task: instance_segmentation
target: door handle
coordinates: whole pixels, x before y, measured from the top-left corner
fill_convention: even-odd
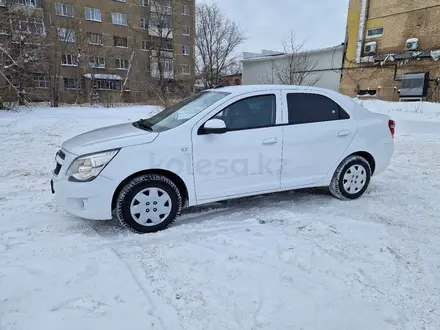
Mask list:
[[[273,137],[269,138],[268,138],[262,141],[262,144],[266,145],[273,144],[277,143],[277,138]]]
[[[347,136],[351,133],[347,130],[342,130],[344,131],[340,131],[338,134],[338,137],[342,137]]]

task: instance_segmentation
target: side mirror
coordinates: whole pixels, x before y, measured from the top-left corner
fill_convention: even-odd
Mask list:
[[[205,134],[221,134],[226,133],[227,130],[226,125],[224,121],[220,119],[210,119],[203,125],[202,129],[202,133]]]

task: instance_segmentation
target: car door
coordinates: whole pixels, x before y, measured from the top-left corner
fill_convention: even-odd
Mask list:
[[[310,185],[320,182],[341,157],[352,141],[358,129],[358,123],[350,117],[343,107],[324,92],[302,92],[288,91],[282,93],[284,116],[287,122],[283,131],[283,142],[281,188],[292,188]]]
[[[280,90],[263,93],[249,93],[232,99],[206,117],[194,127],[192,132],[193,154],[193,163],[196,197],[198,202],[263,192],[280,188],[282,135],[282,127],[276,125],[281,123]],[[226,132],[219,134],[203,134],[203,125],[211,118],[224,120],[226,127]]]

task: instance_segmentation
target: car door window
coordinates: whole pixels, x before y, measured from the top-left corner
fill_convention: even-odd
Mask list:
[[[276,121],[276,97],[273,93],[269,95],[263,95],[246,98],[232,104],[217,114],[214,118],[218,119],[222,119],[225,123],[228,131],[232,131],[239,130],[259,128],[271,126],[274,126]]]
[[[329,98],[323,95],[307,93],[288,93],[287,97],[289,124],[299,124],[321,122],[348,119],[350,118],[347,112],[346,112],[335,102]]]

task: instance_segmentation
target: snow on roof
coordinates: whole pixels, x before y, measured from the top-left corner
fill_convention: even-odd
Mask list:
[[[122,77],[118,75],[108,74],[93,74],[87,73],[89,74],[84,74],[84,77],[90,79],[99,79],[116,80],[123,80],[123,78]]]

